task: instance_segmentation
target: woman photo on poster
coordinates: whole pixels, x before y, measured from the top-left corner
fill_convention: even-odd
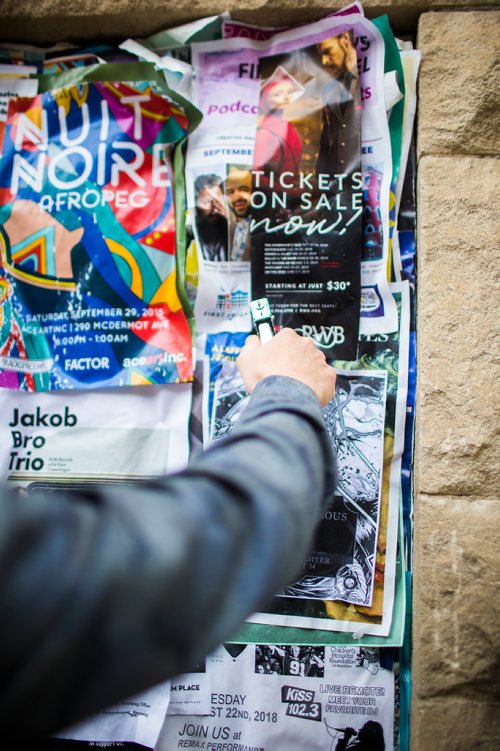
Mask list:
[[[278,178],[283,172],[298,174],[302,152],[302,144],[299,134],[294,126],[286,117],[286,108],[304,94],[305,89],[294,77],[287,72],[283,66],[278,65],[271,76],[262,83],[259,108],[262,118],[257,128],[254,157],[254,172],[260,171],[265,173],[260,183],[261,187],[273,187],[269,182],[270,175],[274,173],[274,179]]]

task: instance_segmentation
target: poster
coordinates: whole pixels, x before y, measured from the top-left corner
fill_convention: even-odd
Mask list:
[[[123,482],[183,469],[188,459],[188,425],[191,400],[191,384],[86,392],[37,393],[33,394],[0,389],[0,478],[9,480],[12,486],[25,488],[29,491],[41,487],[49,489],[64,488],[88,482]]]
[[[224,55],[207,58],[202,51],[205,45],[193,44],[193,64],[197,74],[194,87],[194,100],[204,116],[202,123],[189,139],[186,163],[186,187],[190,227],[195,239],[188,253],[196,253],[199,270],[198,291],[194,308],[197,328],[199,333],[250,330],[250,218],[251,172],[257,108],[253,83],[246,80],[234,81],[229,77]]]
[[[323,515],[311,550],[304,563],[303,576],[277,594],[282,597],[309,600],[340,600],[362,606],[370,606],[372,602],[382,488],[382,479],[386,406],[387,371],[366,370],[338,371],[336,396],[325,409],[325,419],[337,460],[339,482],[333,504]],[[215,334],[207,337],[204,386],[204,409],[205,445],[222,438],[233,430],[247,406],[249,398],[236,365],[236,360],[247,334]]]
[[[248,335],[246,332],[223,332],[207,335],[204,343],[203,364],[203,397],[202,402],[203,444],[206,449],[212,441],[224,436],[231,428],[231,406],[225,407],[224,403],[228,397],[233,405],[238,405],[239,401],[247,398],[247,394],[235,364]],[[236,406],[233,417],[237,412],[241,412],[241,408]],[[218,406],[214,412],[214,400]],[[232,392],[240,396],[231,397]]]
[[[188,116],[176,104],[153,91],[146,74],[157,75],[148,63],[127,64],[121,75],[145,78],[141,83],[114,80],[82,83],[65,78],[66,86],[47,91],[33,98],[10,98],[0,166],[0,386],[27,391],[76,389],[189,381],[192,376],[191,336],[176,288],[176,239],[171,166],[167,153],[169,146],[185,136],[189,126]],[[120,74],[115,65],[99,68],[100,78]],[[88,75],[83,67],[69,75]]]
[[[127,742],[137,743],[150,748],[154,747],[159,735],[169,705],[170,693],[170,682],[167,681],[102,710],[89,718],[71,726],[57,733],[57,737],[83,741],[91,741],[91,745],[104,747]]]
[[[250,398],[234,362],[224,362],[215,382],[213,394],[210,424],[210,441],[219,440],[229,434],[236,425],[247,406]]]
[[[304,44],[317,44],[321,38],[337,38],[351,28],[353,32],[361,90],[362,112],[362,151],[363,195],[363,249],[361,263],[361,305],[360,332],[364,334],[395,331],[397,324],[397,315],[386,277],[389,248],[389,191],[392,169],[390,139],[385,108],[383,59],[384,55],[384,45],[382,37],[374,25],[359,13],[338,18],[331,17],[278,35],[273,39],[273,49],[276,53],[288,50],[300,40]]]
[[[401,472],[402,497],[407,566],[411,570],[413,542],[413,460],[416,394],[417,362],[416,339],[416,292],[415,288],[416,276],[416,239],[415,232],[411,230],[404,230],[397,233],[399,241],[400,256],[402,267],[401,272],[409,284],[411,313],[410,318],[408,384],[406,411],[405,440]]]
[[[393,751],[394,693],[394,675],[391,657],[379,649],[330,647],[262,645],[222,645],[207,660],[206,669],[211,681],[211,703],[208,713],[194,712],[190,715],[168,716],[157,744],[158,751],[172,751],[183,748],[198,748],[207,751],[280,751],[287,748],[314,751],[336,750],[338,742],[344,738],[372,743],[365,748],[382,748]]]
[[[252,139],[255,135],[255,115],[258,111],[259,61],[265,56],[286,54],[297,48],[318,46],[322,40],[337,39],[352,28],[361,90],[362,116],[362,188],[364,247],[361,263],[361,306],[360,331],[367,334],[379,332],[387,333],[395,331],[397,324],[397,314],[388,285],[387,274],[389,251],[389,193],[392,170],[390,137],[385,108],[384,69],[384,45],[382,36],[375,26],[358,12],[340,17],[330,17],[309,25],[295,28],[277,34],[267,41],[259,42],[251,39],[234,37],[221,42],[193,45],[193,61],[206,92],[207,106],[204,112],[210,111],[211,128],[214,135],[208,151],[214,160],[229,147],[233,150],[252,148]],[[327,66],[320,63],[318,67],[324,71]],[[333,168],[333,174],[341,171]]]
[[[381,494],[381,483],[383,463],[383,442],[386,407],[386,372],[338,371],[336,395],[323,412],[337,460],[339,480],[332,505],[322,516],[310,553],[306,559],[302,578],[283,589],[280,595],[311,600],[336,600],[368,607],[372,602]]]
[[[415,211],[415,146],[413,136],[413,129],[417,98],[417,80],[421,57],[421,51],[406,48],[400,51],[403,68],[406,90],[403,125],[403,132],[401,162],[401,168],[398,178],[396,190],[397,230],[416,230]],[[406,278],[403,269],[402,249],[400,245],[400,239],[398,231],[394,235],[393,267],[395,278],[399,281]]]
[[[7,119],[8,103],[10,97],[14,96],[33,97],[37,92],[38,85],[36,81],[28,77],[36,72],[36,67],[20,65],[0,64],[0,147],[2,139],[4,127],[1,123],[5,123]]]
[[[360,300],[360,270],[362,235],[361,98],[353,33],[349,30],[344,33],[345,46],[350,50],[349,64],[341,77],[332,63],[332,43],[329,39],[284,54],[260,57],[260,78],[259,118],[256,134],[253,169],[251,257],[252,298],[268,297],[277,326],[289,326],[311,337],[330,358],[355,359],[358,339]]]
[[[380,506],[387,377],[386,371],[337,371],[337,394],[325,410],[325,419],[337,459],[339,482],[332,504],[324,513],[311,549],[305,561],[302,577],[284,588],[277,596],[310,600],[340,600],[362,606],[371,606],[372,599]],[[209,437],[211,441],[218,440],[231,432],[239,420],[250,399],[232,357],[227,357],[217,371],[212,370],[213,396],[208,398]]]
[[[168,714],[180,714],[184,715],[195,714],[209,714],[210,712],[212,681],[211,680],[211,675],[206,668],[206,658],[202,658],[200,661],[184,674],[176,677],[172,679],[170,690],[170,700],[167,711]]]
[[[372,604],[368,607],[340,601],[312,600],[284,597],[275,597],[270,606],[248,618],[252,623],[320,629],[378,636],[387,636],[390,630],[394,600],[398,527],[398,512],[401,483],[401,458],[403,453],[408,371],[409,292],[407,283],[391,284],[398,312],[399,330],[393,334],[360,335],[358,362],[332,362],[340,370],[369,372],[384,370],[387,374],[387,385],[384,427],[384,452],[379,520],[376,548],[374,584]]]

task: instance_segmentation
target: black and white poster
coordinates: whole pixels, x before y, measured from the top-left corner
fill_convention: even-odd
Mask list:
[[[380,504],[386,400],[387,374],[383,371],[338,372],[336,396],[327,406],[323,413],[336,455],[339,480],[333,503],[325,513],[318,528],[313,547],[306,560],[304,568],[305,574],[301,579],[283,590],[283,596],[327,600],[339,600],[369,607],[372,600]]]

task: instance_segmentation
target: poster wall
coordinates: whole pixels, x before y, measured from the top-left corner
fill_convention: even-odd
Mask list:
[[[396,578],[403,581],[403,527],[408,559],[411,554],[411,460],[415,373],[414,312],[407,282],[389,283],[391,245],[411,137],[420,54],[400,42],[401,58],[386,18],[372,24],[357,1],[320,21],[292,28],[251,27],[223,15],[121,45],[47,51],[10,47],[0,54],[0,166],[0,478],[24,495],[40,490],[48,494],[97,482],[123,483],[183,469],[191,452],[225,438],[236,426],[250,400],[235,364],[250,329],[249,300],[267,296],[278,327],[289,326],[313,340],[337,370],[337,393],[323,413],[338,465],[339,483],[299,574],[243,625],[241,632],[185,675],[122,702],[61,733],[55,743],[138,744],[163,751],[187,747],[223,751],[399,749],[394,731],[397,696],[391,651],[376,648],[387,636],[400,645],[405,592],[401,585],[395,607]],[[414,282],[415,237],[394,232],[393,274]],[[401,92],[395,71],[405,74],[406,95],[390,113]],[[193,97],[195,108],[178,93]]]

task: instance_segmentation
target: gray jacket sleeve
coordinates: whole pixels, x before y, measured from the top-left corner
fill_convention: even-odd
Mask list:
[[[34,495],[21,499],[1,491],[0,536],[0,722],[3,737],[25,733],[49,733],[118,700],[188,669],[191,664],[232,634],[244,618],[259,607],[300,570],[317,521],[334,490],[334,463],[320,405],[311,389],[292,379],[272,376],[259,383],[241,422],[228,438],[194,459],[185,472],[132,485],[103,485],[62,495]]]

